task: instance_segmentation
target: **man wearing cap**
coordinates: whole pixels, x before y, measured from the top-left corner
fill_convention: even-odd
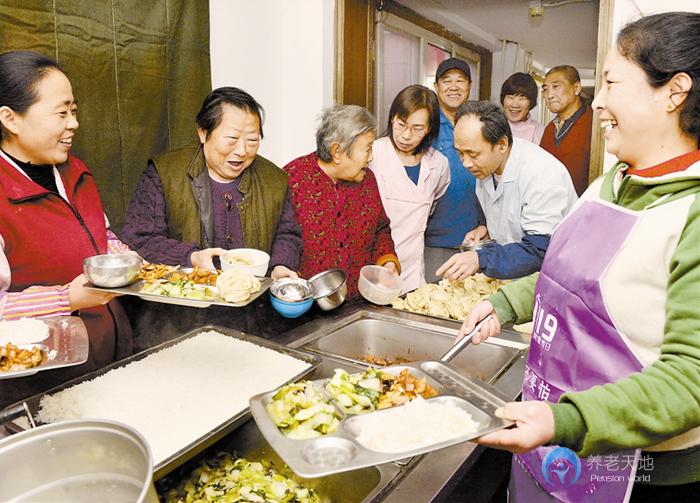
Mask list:
[[[457,58],[449,58],[438,65],[434,87],[437,94],[440,107],[440,133],[432,146],[449,159],[451,181],[445,194],[437,201],[434,211],[428,221],[425,236],[425,267],[426,281],[435,282],[440,278],[435,274],[438,267],[454,254],[456,249],[463,241],[467,232],[476,227],[479,210],[475,190],[476,179],[470,172],[462,167],[462,162],[454,146],[454,130],[455,116],[459,107],[467,101],[471,85],[471,72],[467,63]]]
[[[543,93],[548,109],[557,116],[546,126],[540,145],[544,149],[549,152],[565,165],[570,174],[576,191],[579,196],[584,192],[588,185],[590,157],[592,122],[592,108],[587,104],[582,102],[580,95],[582,88],[578,71],[573,66],[563,65],[552,68],[547,72],[543,86]]]

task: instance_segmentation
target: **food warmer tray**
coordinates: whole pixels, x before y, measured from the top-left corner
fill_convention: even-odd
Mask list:
[[[91,380],[104,374],[111,370],[142,359],[152,354],[209,330],[213,330],[228,336],[261,346],[308,363],[311,366],[289,380],[285,384],[296,381],[314,370],[323,361],[319,356],[299,350],[290,348],[262,338],[231,329],[213,325],[207,325],[190,331],[183,335],[100,369],[72,380],[45,392],[32,396],[19,403],[6,408],[5,412],[12,410],[23,411],[23,405],[26,404],[31,414],[35,416],[39,412],[41,398],[45,395],[52,394],[72,386]],[[154,466],[154,480],[168,473],[209,446],[213,444],[250,419],[250,409],[247,408],[238,413],[159,463]],[[25,429],[16,423],[5,423],[5,428],[14,434]],[[162,418],[163,427],[167,428],[168,418]],[[21,412],[11,417],[20,416]],[[5,415],[0,410],[0,416]],[[37,426],[42,423],[37,422]]]
[[[478,323],[472,331],[458,341],[437,361],[432,360],[385,367],[380,372],[397,375],[406,370],[416,378],[423,379],[438,392],[438,396],[426,400],[430,402],[440,403],[457,407],[467,412],[478,425],[475,433],[457,437],[433,444],[400,452],[381,452],[368,449],[357,440],[359,433],[357,423],[369,415],[386,414],[397,407],[356,415],[349,415],[324,388],[329,379],[311,381],[328,399],[341,417],[338,429],[333,433],[310,439],[301,440],[288,438],[280,431],[268,414],[266,407],[278,390],[256,395],[250,399],[251,411],[264,437],[292,470],[302,477],[313,478],[399,460],[415,456],[463,442],[509,426],[514,423],[496,416],[496,410],[506,404],[507,398],[496,389],[485,383],[467,378],[448,364],[454,357],[470,344],[474,336],[492,316],[488,316]]]
[[[85,283],[85,287],[91,290],[103,292],[109,292],[121,295],[126,295],[137,296],[144,300],[154,302],[200,308],[206,308],[213,305],[229,307],[243,307],[249,304],[255,300],[268,290],[272,282],[272,278],[255,276],[260,282],[261,286],[260,290],[252,294],[244,301],[236,303],[231,302],[227,302],[220,298],[203,300],[197,299],[178,297],[173,297],[140,291],[145,284],[145,280],[140,280],[127,286],[115,288],[110,288],[98,287],[89,283]],[[191,272],[192,268],[179,268],[177,272]],[[212,290],[218,292],[216,286],[208,286]]]
[[[494,412],[508,401],[496,389],[486,384],[462,376],[448,364],[437,361],[425,361],[414,364],[381,368],[382,372],[395,374],[406,368],[415,378],[423,378],[438,391],[439,395],[426,401],[455,406],[465,410],[479,425],[474,434],[455,438],[420,448],[401,452],[380,452],[371,450],[361,445],[357,440],[357,420],[372,414],[384,414],[397,407],[356,415],[348,415],[326,391],[324,386],[328,379],[310,381],[327,397],[342,417],[339,428],[333,433],[310,439],[300,440],[287,438],[277,427],[267,413],[266,407],[277,390],[257,395],[250,400],[252,414],[261,432],[271,446],[295,473],[304,478],[319,477],[408,458],[470,440],[511,425],[511,421],[497,417]]]
[[[36,346],[40,347],[45,353],[47,357],[47,361],[35,367],[10,371],[0,372],[0,379],[8,379],[29,376],[41,371],[50,370],[82,364],[87,361],[89,350],[89,341],[87,331],[83,322],[79,317],[69,316],[59,316],[57,317],[44,318],[40,320],[48,325],[49,335],[47,339],[33,343],[16,345],[22,349],[31,349]]]

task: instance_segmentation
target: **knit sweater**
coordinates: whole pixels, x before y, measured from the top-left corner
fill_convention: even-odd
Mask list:
[[[564,124],[558,133],[555,125],[556,119],[546,125],[540,144],[541,147],[549,152],[565,165],[571,176],[577,195],[581,195],[588,186],[592,127],[592,109],[586,105],[584,111],[575,113],[572,125]]]

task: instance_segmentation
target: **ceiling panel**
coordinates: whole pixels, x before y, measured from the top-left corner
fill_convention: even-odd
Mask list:
[[[545,7],[544,16],[533,18],[528,15],[529,0],[397,0],[403,5],[459,34],[464,38],[492,50],[498,50],[501,39],[518,42],[522,48],[532,52],[535,60],[547,68],[561,64],[570,64],[578,68],[595,68],[598,16],[598,1],[594,0],[567,4],[557,7]]]

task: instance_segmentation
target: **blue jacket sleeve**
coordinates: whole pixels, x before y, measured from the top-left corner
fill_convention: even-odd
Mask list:
[[[550,235],[526,235],[521,242],[506,244],[507,245],[493,244],[489,245],[477,251],[481,272],[490,277],[500,279],[507,279],[523,277],[539,270],[550,240]]]

